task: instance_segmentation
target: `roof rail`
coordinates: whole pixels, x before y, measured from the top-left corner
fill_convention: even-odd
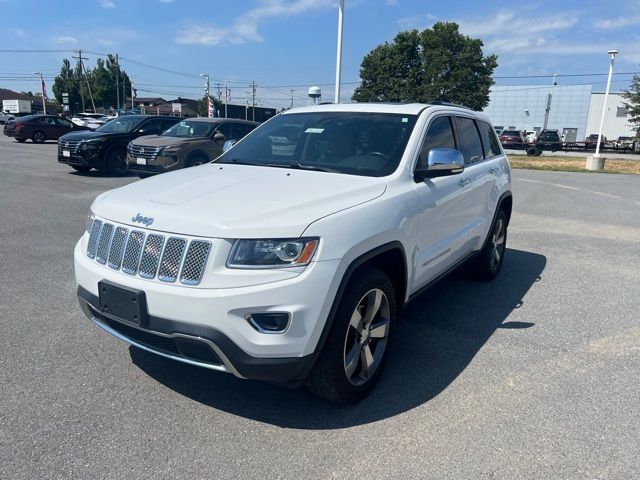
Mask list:
[[[456,107],[465,109],[469,110],[473,110],[472,109],[463,105],[458,104],[450,102],[438,100],[434,100],[436,101],[427,102],[433,105],[453,106]]]

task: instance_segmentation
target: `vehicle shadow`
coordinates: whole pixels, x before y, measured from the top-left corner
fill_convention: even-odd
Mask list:
[[[477,282],[468,278],[462,270],[441,282],[410,303],[404,311],[398,324],[392,352],[379,383],[367,398],[358,404],[348,406],[334,405],[320,399],[303,390],[290,390],[260,382],[239,380],[232,376],[172,361],[132,347],[130,353],[133,362],[153,378],[177,392],[202,404],[233,414],[285,428],[310,429],[339,429],[368,423],[392,417],[427,402],[446,389],[473,359],[497,328],[519,329],[533,327],[531,322],[504,322],[512,311],[520,307],[527,292],[539,278],[546,265],[546,257],[537,254],[508,248],[502,270],[498,279],[488,283]]]

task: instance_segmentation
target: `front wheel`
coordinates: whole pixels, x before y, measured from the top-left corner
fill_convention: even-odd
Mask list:
[[[106,169],[109,174],[114,175],[123,175],[126,171],[126,155],[124,149],[113,149],[108,152],[106,159]]]
[[[365,397],[379,379],[389,348],[392,330],[396,316],[396,305],[394,288],[387,275],[378,269],[363,267],[357,271],[350,280],[338,307],[328,336],[323,349],[307,381],[307,386],[310,391],[328,400],[339,403],[354,403]]]
[[[501,268],[506,248],[507,232],[507,218],[503,209],[500,209],[497,214],[488,237],[482,250],[472,265],[472,270],[476,277],[481,280],[490,281],[497,277]]]

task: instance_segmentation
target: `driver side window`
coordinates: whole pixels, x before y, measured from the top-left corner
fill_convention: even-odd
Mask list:
[[[446,148],[457,149],[451,117],[447,116],[440,116],[431,121],[420,152],[417,168],[427,168],[427,162],[429,151],[434,148]]]

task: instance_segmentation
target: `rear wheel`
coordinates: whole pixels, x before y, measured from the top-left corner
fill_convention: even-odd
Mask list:
[[[539,155],[540,150],[536,147],[534,146],[532,146],[527,148],[527,155],[530,156],[534,156]]]
[[[477,278],[487,281],[492,280],[498,276],[501,268],[506,248],[507,232],[507,218],[503,209],[499,209],[484,247],[472,265],[472,271]]]
[[[115,148],[111,150],[107,153],[106,160],[106,169],[109,174],[116,175],[123,175],[126,171],[126,153],[124,149]]]
[[[355,273],[345,290],[323,349],[307,381],[307,386],[310,391],[328,400],[339,403],[354,403],[365,397],[379,379],[390,344],[392,328],[396,317],[396,306],[394,289],[387,275],[377,269],[364,267]]]
[[[39,144],[43,143],[46,139],[46,137],[44,133],[40,131],[37,131],[32,134],[32,141],[35,143]]]
[[[15,140],[21,143],[24,143],[26,140],[26,138],[22,138],[16,137]]]
[[[79,172],[88,172],[93,168],[89,166],[75,165],[71,165],[71,167],[75,170]]]

